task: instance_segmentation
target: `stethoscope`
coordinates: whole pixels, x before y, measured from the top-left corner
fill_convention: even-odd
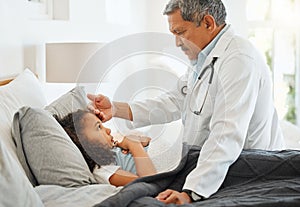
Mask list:
[[[205,67],[201,72],[198,77],[195,84],[194,85],[191,91],[190,99],[188,101],[190,111],[194,113],[196,115],[200,115],[202,111],[206,100],[208,95],[209,88],[212,82],[214,74],[214,65],[218,57],[213,57],[213,58],[210,64]],[[209,79],[208,80],[208,86],[204,97],[203,102],[201,105],[199,110],[192,110],[191,103],[191,97],[196,87],[200,86],[200,81],[205,74],[208,70],[211,70]],[[184,95],[187,95],[187,86],[183,86],[181,89],[181,93]]]

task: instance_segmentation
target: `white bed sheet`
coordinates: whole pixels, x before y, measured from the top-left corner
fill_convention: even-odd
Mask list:
[[[38,194],[46,207],[72,207],[76,206],[85,207],[90,207],[102,201],[112,195],[118,192],[122,187],[115,187],[111,185],[105,184],[97,184],[93,185],[89,185],[76,188],[68,188],[55,185],[42,185],[35,187],[35,190]]]

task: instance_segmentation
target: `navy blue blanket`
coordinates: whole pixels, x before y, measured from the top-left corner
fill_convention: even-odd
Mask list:
[[[238,160],[230,167],[226,178],[218,192],[213,195],[208,199],[190,204],[181,205],[179,206],[193,207],[191,206],[211,207],[230,206],[234,207],[241,206],[255,206],[270,207],[278,206],[282,207],[289,206],[300,206],[300,151],[292,150],[281,151],[245,150],[241,154]],[[167,205],[153,198],[159,193],[167,189],[173,189],[181,192],[186,177],[191,170],[195,168],[200,151],[199,147],[184,145],[183,150],[185,155],[176,169],[172,171],[138,179],[124,187],[120,192],[98,204],[94,207],[117,207],[154,206],[163,207],[178,206],[173,204]]]

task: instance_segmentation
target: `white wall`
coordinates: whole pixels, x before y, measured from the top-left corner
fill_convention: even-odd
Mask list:
[[[169,33],[166,17],[162,13],[168,0],[69,0],[69,20],[32,20],[27,0],[0,0],[0,79],[20,72],[28,67],[39,75],[40,79],[44,80],[45,76],[45,68],[44,45],[48,42],[109,42],[129,34],[151,31]],[[243,7],[246,0],[224,0],[228,11],[228,22],[232,24],[241,34],[245,33],[244,23],[245,15]],[[65,85],[46,87],[47,98],[49,102],[73,86]],[[165,132],[169,138],[171,133],[175,133],[170,137],[178,137],[176,130],[180,130],[180,123],[176,123],[170,126]],[[169,142],[167,146],[173,146]],[[58,2],[62,0],[54,0]]]
[[[167,32],[167,27],[162,12],[165,1],[159,0],[124,0],[70,0],[70,17],[69,21],[52,20],[30,20],[30,11],[27,0],[0,0],[0,22],[1,28],[0,37],[0,78],[12,75],[20,72],[26,67],[30,67],[33,71],[37,71],[37,66],[42,67],[40,60],[36,60],[36,51],[36,46],[38,46],[38,50],[43,50],[43,46],[45,42],[78,42],[82,41],[97,42],[108,42],[127,34],[148,31],[160,31]],[[111,6],[107,14],[106,7],[109,6],[107,1]],[[114,21],[108,21],[112,19],[113,17]],[[127,13],[128,17],[124,18]]]
[[[70,17],[69,21],[49,20],[30,20],[30,11],[27,0],[0,0],[0,22],[1,28],[0,37],[0,78],[18,73],[26,67],[28,67],[37,72],[44,69],[42,58],[36,58],[37,53],[43,53],[43,46],[45,42],[78,42],[82,41],[99,42],[108,42],[128,34],[149,31],[168,32],[167,19],[162,14],[164,7],[168,0],[86,0],[70,0],[69,5],[69,9]],[[228,11],[229,20],[242,35],[245,30],[245,25],[243,21],[245,18],[245,9],[242,8],[247,0],[224,0]]]
[[[223,2],[226,8],[227,12],[227,23],[231,24],[234,28],[237,33],[245,37],[247,37],[247,27],[246,10],[246,6],[247,0],[223,0]]]
[[[22,38],[22,34],[24,30],[22,17],[24,12],[22,11],[23,6],[21,0],[0,0],[0,77],[5,77],[10,75],[15,74],[21,71],[23,67],[23,57]]]

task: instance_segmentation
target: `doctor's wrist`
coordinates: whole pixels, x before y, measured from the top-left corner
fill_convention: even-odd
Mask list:
[[[133,119],[133,117],[131,109],[128,103],[120,102],[114,102],[116,101],[112,102],[111,112],[113,117],[116,117],[126,119],[132,121]]]
[[[204,197],[200,195],[199,195],[196,193],[192,191],[187,189],[183,189],[182,192],[185,192],[190,198],[192,202],[195,202],[199,201],[204,200]]]

